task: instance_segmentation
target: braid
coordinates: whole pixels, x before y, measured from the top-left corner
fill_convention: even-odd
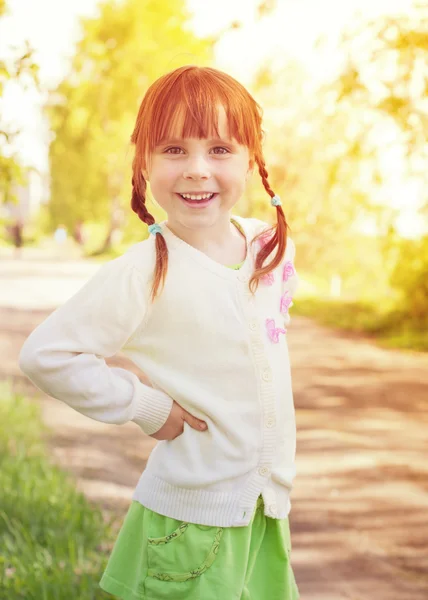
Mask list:
[[[132,192],[131,207],[137,214],[142,221],[148,225],[152,225],[155,221],[154,217],[149,213],[145,203],[146,195],[146,191],[147,185],[145,180],[142,174],[139,179],[139,185],[137,185],[134,176],[132,179]]]
[[[135,171],[132,180],[132,192],[131,205],[132,209],[144,223],[150,226],[155,223],[155,219],[149,212],[146,205],[146,194],[147,184],[142,174]],[[162,234],[155,234],[156,256],[156,262],[152,288],[151,293],[152,302],[156,297],[160,285],[164,285],[167,272],[168,262],[168,247]]]
[[[279,265],[285,253],[287,241],[287,232],[288,226],[286,220],[285,215],[281,206],[276,206],[277,214],[277,224],[272,227],[269,231],[268,240],[261,248],[257,254],[255,264],[255,271],[250,280],[250,288],[253,293],[256,291],[260,278],[267,274]],[[263,185],[272,199],[275,195],[268,182],[268,174],[262,154],[261,152],[256,154],[255,158],[262,181]],[[277,253],[268,265],[263,266],[265,261],[275,249],[277,247]],[[259,233],[254,239],[253,243],[262,237],[266,237],[266,231]]]
[[[268,182],[268,173],[266,169],[263,157],[261,155],[256,157],[256,161],[257,163],[260,176],[261,176],[262,182],[266,190],[271,197],[275,195]]]

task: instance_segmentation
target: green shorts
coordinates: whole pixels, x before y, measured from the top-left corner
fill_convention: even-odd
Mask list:
[[[298,600],[299,594],[290,561],[291,544],[288,518],[277,520],[265,516],[263,510],[263,500],[260,495],[249,525],[242,527],[219,527],[194,524],[163,516],[144,507],[137,501],[132,502],[119,533],[100,583],[102,589],[125,600],[223,600]]]

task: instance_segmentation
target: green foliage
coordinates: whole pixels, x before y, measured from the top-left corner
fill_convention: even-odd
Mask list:
[[[38,600],[101,599],[110,597],[97,586],[107,559],[104,540],[111,536],[110,523],[104,521],[102,514],[97,508],[92,507],[82,494],[76,490],[71,478],[51,463],[47,455],[43,439],[46,430],[41,421],[39,405],[12,391],[11,387],[2,382],[0,389],[0,419],[2,426],[0,433],[0,520],[0,600]]]
[[[6,128],[2,121],[0,115],[0,202],[4,203],[17,201],[15,190],[17,185],[23,185],[26,181],[26,177],[29,170],[22,165],[18,156],[11,151],[11,143],[20,131],[12,131]],[[14,56],[13,59],[3,60],[0,56],[0,99],[3,94],[5,86],[9,82],[17,82],[23,87],[39,86],[38,73],[38,66],[34,63],[32,50],[27,42],[21,52]],[[0,0],[0,19],[6,12],[6,4],[4,0]]]
[[[265,153],[271,187],[283,198],[285,214],[291,226],[290,234],[298,246],[297,267],[324,280],[321,286],[328,290],[331,278],[337,274],[342,280],[342,300],[367,301],[388,297],[391,311],[409,310],[410,327],[414,328],[425,311],[426,287],[422,281],[427,272],[415,261],[406,261],[400,252],[402,240],[395,230],[398,211],[389,195],[397,181],[397,169],[391,165],[391,158],[403,157],[401,183],[418,185],[422,220],[428,209],[428,176],[427,163],[428,113],[426,100],[428,87],[428,6],[425,2],[406,14],[379,17],[374,21],[356,19],[343,35],[340,51],[346,61],[342,69],[318,88],[313,87],[301,65],[290,61],[274,72],[265,64],[255,79],[255,95],[264,107],[267,130]],[[257,198],[251,197],[251,214],[273,221],[273,214],[262,188]],[[369,225],[375,235],[363,235],[361,227]],[[418,252],[427,257],[427,246],[422,244]],[[411,282],[412,287],[411,298],[407,292]]]
[[[357,332],[369,332],[374,333],[382,331],[385,325],[385,321],[379,305],[368,302],[350,301],[344,301],[340,299],[334,299],[311,297],[299,298],[295,302],[290,313],[314,317],[324,324]]]
[[[366,249],[360,245],[362,236],[354,225],[368,217],[377,222],[386,211],[372,202],[373,178],[366,175],[369,168],[373,168],[373,159],[353,133],[354,114],[331,102],[333,83],[308,95],[306,76],[298,64],[290,64],[266,87],[255,91],[265,109],[265,121],[268,130],[265,143],[265,154],[271,187],[283,198],[285,214],[291,226],[290,233],[299,247],[299,263],[308,269],[313,268],[323,272],[328,280],[336,272],[344,278],[355,271],[366,253]],[[259,201],[253,203],[253,213],[271,221],[274,217],[265,192],[259,193]]]
[[[1,146],[0,148],[0,198],[4,203],[11,202],[17,203],[17,199],[14,191],[15,185],[24,185],[27,180],[27,170],[22,167],[17,156],[3,156],[1,153]]]
[[[186,63],[206,64],[210,59],[213,40],[203,40],[195,37],[188,25],[189,16],[185,8],[184,0],[166,0],[161,3],[151,0],[126,0],[120,3],[111,1],[101,4],[98,17],[83,21],[83,37],[77,48],[70,74],[51,96],[47,111],[54,134],[50,150],[52,177],[50,211],[52,223],[62,222],[71,229],[78,219],[97,221],[106,225],[110,222],[114,208],[118,203],[129,211],[131,192],[131,162],[133,151],[129,142],[141,99],[150,83],[165,72]]]
[[[419,240],[402,240],[400,248],[397,263],[391,275],[391,285],[400,291],[401,295],[401,304],[412,320],[427,328],[428,324],[428,235]]]
[[[426,168],[427,152],[426,141],[428,134],[428,111],[426,105],[426,98],[428,89],[428,6],[425,1],[414,5],[405,13],[392,16],[388,15],[371,21],[358,22],[354,28],[343,35],[343,43],[347,51],[348,61],[337,83],[336,92],[339,103],[345,102],[348,106],[364,108],[366,112],[361,123],[361,134],[367,140],[367,129],[373,127],[373,119],[395,125],[397,132],[392,145],[402,144],[408,159],[408,174],[421,176],[428,183]],[[424,200],[428,204],[428,196]]]
[[[303,297],[299,296],[295,300],[290,312],[291,316],[298,315],[313,318],[324,325],[372,337],[378,344],[385,347],[405,349],[428,352],[428,327],[421,327],[420,321],[410,316],[405,306],[397,308],[389,297],[378,298],[374,301],[344,301],[340,299],[330,299],[325,297],[313,296]]]

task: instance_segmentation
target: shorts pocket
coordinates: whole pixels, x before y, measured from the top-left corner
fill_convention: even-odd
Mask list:
[[[223,527],[208,526],[189,523],[163,516],[153,512],[149,530],[149,535],[147,539],[148,577],[159,581],[183,583],[199,577],[213,565],[218,553],[223,532]]]

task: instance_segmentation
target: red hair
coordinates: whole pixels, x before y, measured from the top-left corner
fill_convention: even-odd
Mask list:
[[[227,74],[213,68],[188,65],[174,70],[162,76],[149,87],[141,103],[131,140],[135,147],[132,182],[133,186],[131,207],[148,226],[156,222],[146,207],[146,183],[142,171],[147,168],[152,153],[157,145],[166,137],[196,137],[200,139],[220,135],[217,128],[219,104],[223,106],[226,113],[230,137],[248,148],[251,158],[257,165],[264,187],[271,198],[275,195],[269,184],[267,172],[262,151],[262,109],[242,84]],[[256,290],[260,279],[280,264],[286,250],[288,226],[282,208],[277,205],[277,223],[264,236],[264,243],[256,256],[255,270],[248,285],[253,294]],[[156,263],[152,291],[152,301],[156,297],[159,287],[165,281],[168,264],[168,249],[162,234],[156,234]],[[263,264],[276,248],[276,254],[268,264]],[[251,242],[256,243],[262,234],[258,234]]]

